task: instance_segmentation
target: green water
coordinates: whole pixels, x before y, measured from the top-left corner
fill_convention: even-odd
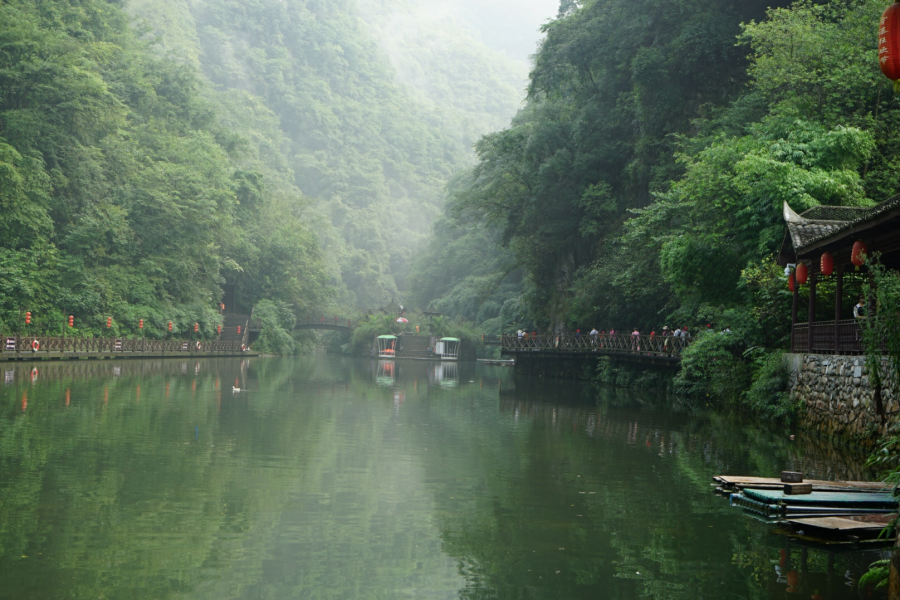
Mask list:
[[[786,585],[773,570],[785,540],[715,495],[709,485],[712,474],[771,475],[787,468],[824,478],[863,477],[860,457],[800,433],[792,443],[789,431],[725,413],[679,409],[652,392],[640,396],[569,382],[516,379],[508,368],[407,362],[388,363],[319,356],[306,358],[137,361],[6,365],[0,393],[0,598],[5,599],[229,599],[500,598],[504,599],[633,598],[784,598]],[[801,598],[818,591],[827,598],[857,597],[845,583],[845,570],[853,577],[873,557],[794,548],[788,551],[801,575]]]

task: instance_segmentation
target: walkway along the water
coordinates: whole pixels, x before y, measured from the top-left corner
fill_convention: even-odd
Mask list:
[[[245,339],[224,341],[186,340],[163,340],[108,338],[55,337],[37,336],[5,336],[0,354],[0,361],[56,359],[72,359],[137,358],[241,356],[256,355],[249,351]]]
[[[527,338],[515,336],[501,336],[501,355],[533,359],[547,359],[577,356],[606,356],[647,363],[674,366],[680,362],[683,351],[691,343],[692,338],[668,336],[617,334],[600,334],[596,336],[571,334],[560,334],[556,335],[538,335]]]

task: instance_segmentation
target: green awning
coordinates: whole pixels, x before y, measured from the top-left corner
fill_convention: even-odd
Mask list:
[[[439,341],[445,342],[443,341],[456,342],[460,342],[460,339],[456,338],[444,337],[446,338],[440,338],[442,339]]]
[[[397,339],[397,337],[392,335],[384,335],[380,336],[376,339],[382,339],[393,340]]]

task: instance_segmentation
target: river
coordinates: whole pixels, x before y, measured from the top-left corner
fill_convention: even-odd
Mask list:
[[[403,361],[383,362],[318,355],[296,358],[107,361],[5,364],[0,408],[0,599],[379,599],[784,598],[786,586],[774,570],[786,540],[713,493],[710,476],[723,473],[772,476],[786,468],[824,479],[866,477],[862,456],[803,433],[772,426],[730,411],[682,407],[651,391],[640,394],[574,382],[519,379],[510,368]],[[856,598],[848,584],[876,555],[793,548],[788,550],[802,576],[800,597]]]

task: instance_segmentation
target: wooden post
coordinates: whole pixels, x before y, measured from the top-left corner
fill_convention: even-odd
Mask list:
[[[792,353],[796,348],[795,338],[794,340],[796,326],[798,321],[799,290],[799,285],[796,281],[796,276],[794,273],[793,277],[795,278],[792,305],[792,309],[791,348]]]
[[[835,314],[834,337],[834,354],[840,354],[840,343],[839,322],[842,318],[843,284],[843,267],[839,265],[836,268],[835,306]]]
[[[813,353],[813,327],[815,320],[816,298],[816,293],[817,273],[812,271],[809,276],[809,297],[808,320],[808,338],[807,353]]]

